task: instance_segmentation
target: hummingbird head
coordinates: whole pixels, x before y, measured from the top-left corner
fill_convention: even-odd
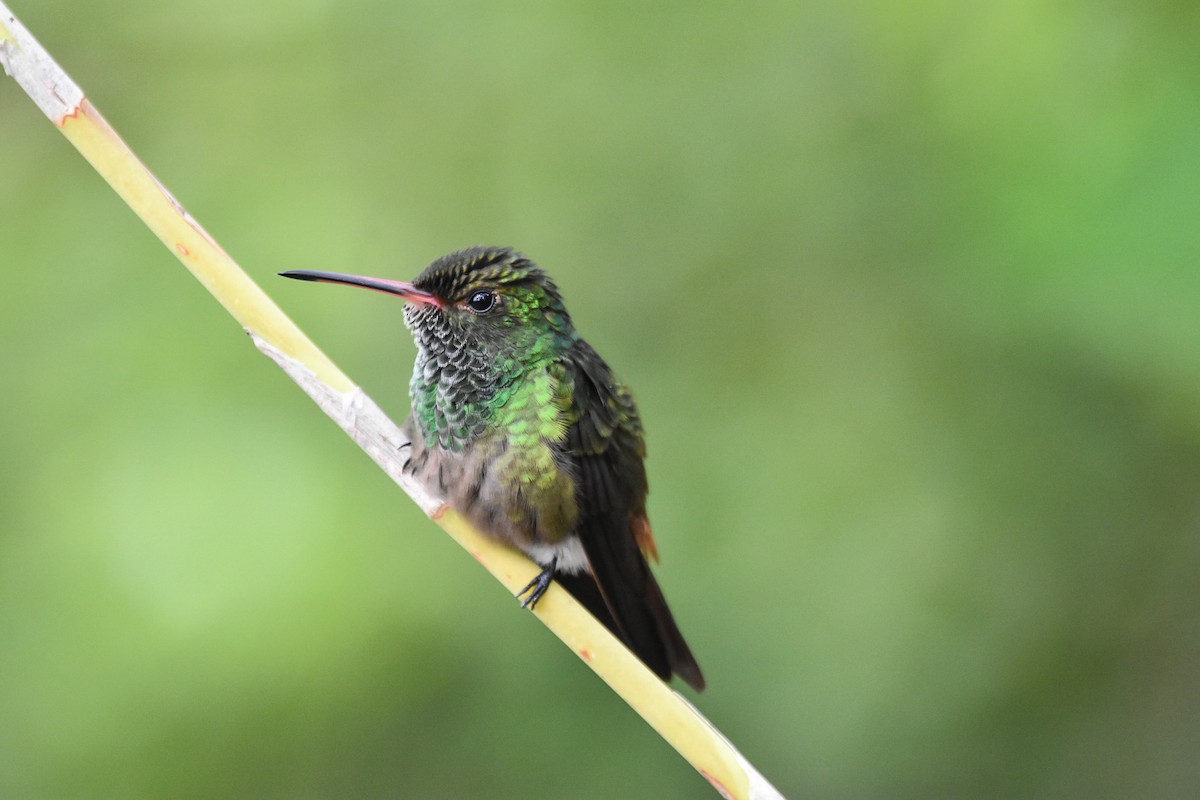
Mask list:
[[[423,352],[427,354],[465,352],[508,371],[505,361],[513,359],[527,367],[559,353],[573,342],[576,335],[558,289],[545,272],[523,255],[508,248],[476,247],[452,253],[433,262],[413,282],[414,288],[429,295],[433,301],[410,301],[405,308],[405,320]]]
[[[452,430],[454,438],[464,441],[480,431],[490,410],[498,405],[517,382],[529,370],[565,352],[578,337],[555,284],[534,262],[507,247],[475,247],[448,254],[429,265],[412,283],[327,272],[291,271],[279,274],[296,279],[354,285],[402,297],[406,301],[405,322],[413,335],[419,350],[411,388],[426,433],[443,435]],[[470,424],[446,426],[442,418],[460,415],[469,410]]]
[[[510,358],[533,362],[557,353],[558,346],[564,348],[574,340],[575,332],[556,285],[537,265],[513,249],[498,247],[475,247],[448,254],[430,264],[412,283],[347,274],[301,270],[282,272],[281,276],[303,280],[353,285],[402,297],[406,300],[405,319],[423,355],[471,356],[489,361]]]

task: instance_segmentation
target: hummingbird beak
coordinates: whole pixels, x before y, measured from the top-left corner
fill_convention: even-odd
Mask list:
[[[427,305],[444,309],[444,302],[435,295],[420,289],[406,282],[329,272],[302,270],[291,270],[278,273],[282,277],[308,281],[353,285],[393,295],[401,296],[408,302],[420,305]]]

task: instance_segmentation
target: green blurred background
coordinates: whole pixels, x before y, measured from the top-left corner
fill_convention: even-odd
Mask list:
[[[396,303],[374,295],[276,280],[280,268],[326,268],[407,279],[441,253],[480,242],[519,246],[558,278],[579,327],[637,391],[649,435],[652,515],[664,557],[660,578],[710,681],[697,704],[789,798],[1165,798],[1194,796],[1200,784],[1200,188],[1200,9],[1193,3],[664,3],[79,2],[11,0],[16,11],[178,198],[343,368],[397,416],[403,415],[413,350]],[[711,797],[709,786],[416,509],[248,340],[9,80],[0,83],[0,360],[6,376],[0,435],[0,796],[7,798],[316,797],[524,798]]]

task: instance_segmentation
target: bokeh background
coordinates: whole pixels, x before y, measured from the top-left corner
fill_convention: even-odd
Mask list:
[[[652,514],[664,557],[660,578],[711,683],[697,703],[789,798],[1192,798],[1200,785],[1200,393],[1200,12],[1194,3],[463,3],[12,0],[16,11],[170,189],[337,362],[394,414],[402,417],[413,350],[395,301],[273,278],[280,268],[327,268],[407,279],[440,254],[478,242],[517,245],[557,277],[579,327],[637,391],[649,434]],[[15,798],[302,797],[528,798],[711,797],[709,786],[416,509],[248,340],[8,79],[0,83],[0,366],[0,796]]]

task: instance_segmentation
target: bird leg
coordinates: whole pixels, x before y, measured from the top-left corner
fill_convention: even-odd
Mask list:
[[[516,595],[517,599],[528,593],[530,594],[522,603],[520,607],[533,609],[547,590],[554,577],[558,557],[553,557],[548,565],[544,566],[541,572],[521,590]]]

